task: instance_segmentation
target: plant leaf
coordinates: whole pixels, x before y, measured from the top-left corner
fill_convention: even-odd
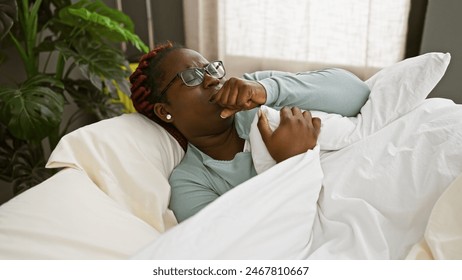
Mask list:
[[[25,144],[16,149],[12,159],[12,174],[14,179],[13,182],[13,190],[16,195],[40,183],[54,174],[56,170],[45,168],[46,160],[44,156],[41,147],[38,145]]]
[[[17,148],[15,144],[17,141],[12,136],[9,132],[5,124],[0,121],[0,179],[8,182],[12,182],[13,178],[12,166],[12,162],[13,156]]]
[[[89,79],[98,90],[103,90],[104,86],[108,88],[113,97],[117,96],[117,90],[114,85],[114,82],[118,84],[128,96],[128,82],[127,78],[130,74],[129,66],[128,62],[120,51],[110,46],[105,45],[100,42],[91,42],[89,43],[82,39],[79,43],[75,44],[73,49],[68,48],[65,44],[59,44],[55,47],[68,59],[73,59],[78,66],[85,78]]]
[[[45,168],[46,160],[41,144],[18,139],[11,135],[5,125],[0,122],[0,180],[2,180],[13,184],[14,194],[17,194],[40,183],[54,174],[57,170]]]
[[[8,129],[12,135],[20,139],[41,140],[50,134],[60,123],[64,105],[64,100],[62,94],[56,90],[63,89],[63,84],[48,76],[38,75],[28,80],[18,88],[0,88],[0,103],[2,103],[0,109],[0,120],[7,125]]]
[[[81,1],[76,4],[66,7],[59,12],[60,21],[65,24],[75,27],[79,27],[92,34],[93,37],[99,38],[103,37],[114,42],[129,42],[138,49],[144,52],[148,52],[149,48],[144,43],[134,32],[133,23],[129,17],[123,13],[114,9],[108,7],[99,1],[88,3],[88,1]]]
[[[65,82],[67,92],[71,95],[71,96],[80,109],[94,116],[99,120],[105,119],[113,117],[118,116],[124,112],[124,106],[121,102],[117,102],[112,99],[109,95],[96,88],[90,81],[86,80],[69,80]]]
[[[89,2],[88,5],[85,5],[85,8],[92,12],[95,12],[101,15],[105,16],[109,18],[113,21],[120,23],[124,28],[133,33],[135,32],[134,25],[130,17],[128,16],[124,13],[116,9],[113,9],[107,6],[107,5],[100,1],[92,1],[94,2]]]
[[[17,6],[16,0],[0,0],[0,40],[4,38],[9,31],[13,25],[14,22],[17,18],[18,7]]]

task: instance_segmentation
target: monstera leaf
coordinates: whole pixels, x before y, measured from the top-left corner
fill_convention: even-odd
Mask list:
[[[60,22],[77,28],[81,27],[94,36],[106,38],[112,41],[119,42],[129,42],[139,50],[145,52],[149,52],[148,48],[134,32],[134,24],[128,16],[122,12],[110,8],[100,1],[96,1],[92,2],[88,1],[78,1],[80,2],[62,9],[59,13],[59,18]]]
[[[4,123],[13,136],[22,139],[40,140],[46,137],[60,124],[64,105],[64,99],[61,93],[53,89],[63,89],[62,83],[48,76],[42,75],[38,75],[26,81],[18,88],[0,88],[0,121]]]
[[[59,44],[55,47],[68,59],[72,59],[86,79],[90,80],[94,86],[101,90],[105,87],[116,96],[116,88],[114,83],[117,83],[122,90],[127,94],[129,93],[129,89],[127,77],[130,75],[129,65],[123,54],[118,50],[101,42],[87,42],[82,40],[70,48],[64,44]]]
[[[43,181],[55,173],[57,171],[45,168],[46,161],[40,148],[30,144],[28,145],[23,145],[15,150],[11,163],[12,173],[14,178],[13,183],[13,192],[17,194]]]
[[[124,108],[124,105],[120,102],[115,101],[110,95],[103,93],[98,89],[88,80],[66,80],[65,83],[66,90],[73,99],[76,104],[84,111],[94,116],[99,120],[105,119],[113,117],[120,115]]]
[[[13,193],[17,194],[32,186],[36,185],[56,172],[55,170],[45,168],[45,159],[39,143],[28,143],[28,141],[20,140],[11,135],[5,125],[0,122],[0,179],[9,182],[13,182]]]
[[[4,38],[11,28],[17,16],[17,5],[16,0],[0,0],[0,40]]]

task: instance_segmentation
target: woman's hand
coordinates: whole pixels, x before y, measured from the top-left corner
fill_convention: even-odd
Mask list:
[[[265,104],[267,96],[265,88],[259,83],[255,81],[251,81],[233,77],[224,83],[222,87],[210,100],[210,102],[215,102],[224,108],[220,115],[223,119],[229,117],[242,110],[249,110],[261,105]]]
[[[270,127],[266,116],[264,113],[260,113],[258,123],[258,127],[264,142],[270,154],[277,163],[281,162],[291,157],[305,152],[310,149],[313,149],[316,145],[318,136],[320,132],[321,120],[318,118],[312,118],[311,113],[307,111],[302,112],[299,108],[295,107],[291,108],[285,107],[280,110],[280,123],[278,128],[273,132]]]

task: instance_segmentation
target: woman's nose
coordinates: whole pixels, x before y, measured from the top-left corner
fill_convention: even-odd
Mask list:
[[[220,83],[220,79],[214,77],[207,73],[204,74],[204,79],[203,84],[204,88],[213,87]]]

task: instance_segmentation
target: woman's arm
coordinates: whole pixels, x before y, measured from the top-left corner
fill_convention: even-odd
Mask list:
[[[305,110],[314,110],[340,114],[344,116],[353,116],[357,115],[369,96],[370,90],[366,84],[353,74],[343,69],[332,68],[324,70],[299,73],[295,74],[291,73],[276,71],[262,71],[244,75],[244,79],[257,81],[264,86],[267,96],[266,105],[273,107],[280,108],[283,106],[296,106]]]

